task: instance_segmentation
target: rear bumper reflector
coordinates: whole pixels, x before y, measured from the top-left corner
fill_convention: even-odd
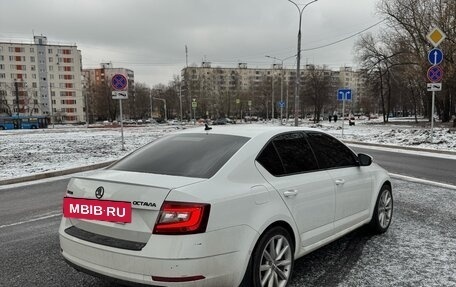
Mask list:
[[[152,276],[152,278],[154,281],[161,282],[183,282],[196,281],[200,280],[205,279],[205,277],[201,275],[196,275],[198,276],[180,277],[168,277]]]

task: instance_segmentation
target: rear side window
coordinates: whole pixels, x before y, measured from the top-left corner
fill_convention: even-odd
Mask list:
[[[117,170],[149,173],[180,176],[203,178],[211,178],[250,138],[237,136],[212,134],[179,134],[164,137],[153,142],[126,157],[113,165],[110,169]]]
[[[335,168],[353,166],[357,166],[357,161],[355,156],[351,150],[342,143],[336,139],[329,135],[323,133],[313,132],[307,132],[309,142],[314,152],[319,164],[321,169]]]
[[[259,163],[273,175],[276,176],[287,175],[311,171],[318,168],[315,158],[309,146],[302,133],[290,133],[277,136],[267,145],[257,159]]]

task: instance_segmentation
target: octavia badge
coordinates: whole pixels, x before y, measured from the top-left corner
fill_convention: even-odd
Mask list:
[[[97,199],[101,199],[103,197],[104,193],[104,188],[101,186],[97,188],[95,192],[95,195]]]

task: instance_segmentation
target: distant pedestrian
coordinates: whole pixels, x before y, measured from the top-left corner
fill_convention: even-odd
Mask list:
[[[332,120],[332,116],[330,114],[329,116],[329,122],[331,123]]]
[[[334,115],[334,122],[337,122],[338,116],[336,115],[338,114]]]

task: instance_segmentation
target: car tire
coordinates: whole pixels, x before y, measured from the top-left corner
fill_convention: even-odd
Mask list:
[[[370,227],[373,233],[378,234],[383,233],[387,231],[391,223],[393,214],[393,197],[391,187],[387,185],[383,185],[378,195],[370,224]]]
[[[294,247],[289,232],[284,228],[280,226],[275,226],[265,232],[258,242],[254,250],[250,259],[246,273],[240,287],[244,287],[248,286],[257,287],[266,286],[261,282],[273,282],[273,285],[266,285],[275,287],[282,286],[287,286],[291,278],[294,261]]]

